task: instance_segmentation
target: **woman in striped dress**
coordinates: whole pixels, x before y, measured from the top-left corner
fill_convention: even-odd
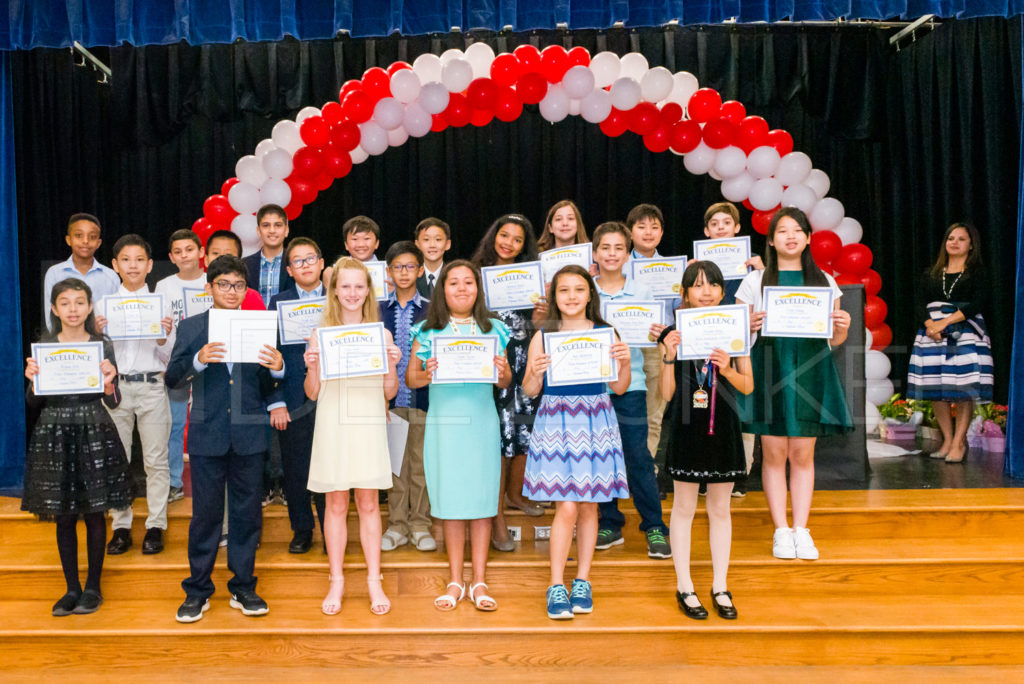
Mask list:
[[[934,265],[924,276],[921,286],[926,307],[919,313],[924,322],[916,337],[909,366],[907,396],[912,399],[931,400],[943,439],[940,449],[930,455],[952,463],[962,462],[966,454],[965,436],[972,416],[974,402],[991,403],[993,379],[991,345],[981,312],[988,285],[982,265],[978,230],[970,224],[954,223],[945,232],[942,248]],[[956,418],[954,426],[951,408],[955,404]]]

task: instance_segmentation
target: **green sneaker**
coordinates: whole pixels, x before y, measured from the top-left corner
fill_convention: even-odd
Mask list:
[[[622,536],[621,530],[600,529],[597,538],[597,543],[595,547],[598,550],[604,550],[616,545],[624,544],[624,540]]]
[[[668,559],[672,557],[672,553],[668,539],[666,538],[664,530],[657,528],[653,528],[647,531],[648,557],[658,559]]]

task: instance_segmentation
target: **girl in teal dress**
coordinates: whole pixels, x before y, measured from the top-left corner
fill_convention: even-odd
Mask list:
[[[764,271],[755,271],[747,275],[736,294],[736,302],[751,305],[751,331],[755,333],[761,329],[765,316],[761,293],[764,286],[831,287],[834,295],[833,334],[829,340],[786,337],[759,337],[751,350],[751,360],[754,376],[754,390],[746,402],[745,431],[761,435],[763,459],[762,470],[763,486],[774,525],[773,554],[776,558],[815,560],[818,553],[807,527],[814,486],[814,449],[817,436],[843,433],[852,430],[853,423],[830,349],[846,340],[851,320],[850,315],[839,308],[838,299],[842,294],[834,280],[814,263],[809,248],[811,229],[806,215],[799,209],[787,207],[776,212],[768,228]],[[790,472],[788,485],[792,497],[793,527],[788,527],[786,466],[788,461]]]
[[[500,459],[501,442],[498,416],[493,397],[493,385],[484,383],[433,384],[432,379],[439,363],[432,352],[434,338],[439,335],[497,335],[499,354],[493,358],[498,374],[497,387],[502,388],[509,386],[513,374],[503,353],[510,337],[508,327],[485,308],[479,269],[469,261],[457,260],[444,265],[433,293],[426,318],[412,328],[413,343],[410,355],[421,362],[410,362],[406,376],[407,387],[415,389],[429,385],[429,408],[427,413],[423,450],[425,476],[432,515],[442,520],[451,576],[445,592],[433,602],[439,610],[452,610],[467,592],[462,576],[467,520],[470,533],[473,574],[468,596],[478,610],[493,611],[497,606],[495,600],[486,594],[485,571],[491,532],[491,520],[497,513],[499,501]]]

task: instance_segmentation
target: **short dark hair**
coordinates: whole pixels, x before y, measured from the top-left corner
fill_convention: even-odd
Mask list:
[[[307,246],[312,248],[318,257],[322,258],[322,253],[318,244],[310,238],[306,237],[296,237],[289,241],[284,252],[284,261],[286,265],[290,263],[291,257],[291,251],[295,248],[302,246]]]
[[[236,245],[239,257],[242,255],[242,243],[240,237],[232,231],[223,229],[215,230],[207,239],[206,244],[207,249],[211,242],[216,239],[228,239],[233,241]]]
[[[198,249],[203,247],[203,246],[198,235],[190,229],[179,229],[172,233],[168,240],[168,251],[172,251],[174,242],[184,240],[189,240],[195,243]]]
[[[592,247],[596,250],[604,236],[615,233],[624,236],[626,243],[626,249],[630,250],[632,246],[631,230],[624,224],[618,221],[609,221],[601,224],[595,229],[592,239]]]
[[[257,225],[261,222],[263,217],[268,214],[277,214],[283,218],[285,225],[288,225],[288,218],[285,209],[276,204],[266,204],[261,206],[256,214]]]
[[[427,217],[420,221],[414,229],[414,238],[418,238],[421,232],[433,226],[436,226],[442,229],[446,236],[446,239],[450,239],[451,233],[449,224],[438,218],[434,217]]]
[[[625,223],[632,230],[636,223],[644,219],[655,219],[661,224],[663,228],[665,223],[662,211],[655,205],[647,203],[642,203],[630,210]]]
[[[701,273],[703,273],[706,281],[709,285],[715,285],[719,286],[724,294],[726,286],[724,278],[719,267],[713,261],[707,260],[697,260],[689,264],[686,268],[681,279],[680,294],[683,306],[687,307],[687,290],[695,285]]]
[[[244,262],[241,258],[230,255],[222,255],[216,259],[208,266],[207,273],[207,282],[212,284],[217,277],[228,274],[235,274],[240,276],[244,279],[248,279],[248,273],[247,268]]]
[[[416,259],[418,264],[422,266],[424,262],[424,257],[422,251],[411,241],[406,240],[397,242],[390,246],[385,255],[385,262],[390,266],[393,260],[404,254],[412,254]]]
[[[74,223],[85,220],[94,223],[99,229],[101,226],[99,220],[94,214],[84,213],[76,213],[71,216],[68,221],[68,231]]]
[[[381,233],[379,225],[372,219],[363,215],[359,215],[346,220],[342,228],[343,240],[351,234],[363,232],[372,232],[379,241]]]
[[[152,259],[152,252],[150,244],[141,236],[137,234],[127,234],[122,236],[114,243],[113,250],[113,254],[115,261],[124,248],[130,246],[135,246],[142,247],[146,254],[147,258]]]

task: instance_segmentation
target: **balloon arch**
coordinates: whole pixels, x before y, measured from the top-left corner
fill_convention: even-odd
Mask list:
[[[866,292],[864,316],[870,350],[867,359],[869,404],[883,404],[892,393],[888,360],[882,352],[891,342],[892,333],[885,321],[887,306],[878,295],[882,280],[871,267],[873,252],[860,242],[864,231],[858,221],[845,215],[841,201],[827,196],[831,183],[826,173],[814,168],[808,155],[793,149],[793,139],[786,130],[774,129],[760,116],[748,116],[741,102],[725,101],[712,88],[701,88],[693,74],[649,66],[643,54],[602,52],[592,57],[585,48],[518,46],[513,52],[496,55],[487,44],[478,42],[465,49],[418,56],[411,65],[400,60],[386,70],[375,66],[342,87],[337,101],[302,109],[295,119],[276,123],[271,136],[235,164],[236,176],[225,181],[219,194],[209,197],[193,229],[204,242],[213,230],[228,228],[238,234],[247,253],[259,248],[255,213],[262,204],[279,204],[292,220],[324,190],[370,156],[448,127],[485,126],[495,118],[508,123],[520,117],[526,105],[538,105],[542,118],[554,123],[576,114],[615,138],[628,130],[642,136],[644,145],[653,152],[670,151],[683,157],[686,170],[720,179],[722,196],[753,211],[752,228],[765,235],[773,213],[781,206],[796,206],[808,214],[813,230],[810,247],[816,263],[842,284],[864,284]]]

